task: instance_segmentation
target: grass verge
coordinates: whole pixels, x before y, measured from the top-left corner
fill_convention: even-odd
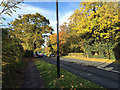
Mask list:
[[[47,87],[50,88],[100,88],[104,89],[104,88],[98,85],[87,80],[81,78],[63,69],[60,69],[61,76],[58,80],[56,73],[57,74],[56,66],[47,62],[46,62],[41,59],[40,60],[38,59],[33,61],[35,61],[35,64],[40,72],[40,75],[41,73],[43,79],[45,80],[46,84]]]
[[[107,63],[112,63],[116,61],[114,60],[104,59],[92,58],[84,58],[72,56],[62,56],[66,58],[67,58],[80,59],[90,61],[102,62]]]

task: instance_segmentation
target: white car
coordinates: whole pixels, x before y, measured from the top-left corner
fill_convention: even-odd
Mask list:
[[[37,52],[37,54],[39,57],[43,57],[45,55],[42,53]]]

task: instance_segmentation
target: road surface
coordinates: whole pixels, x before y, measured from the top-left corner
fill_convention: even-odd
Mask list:
[[[79,76],[83,78],[93,82],[102,86],[106,88],[114,88],[119,89],[120,80],[119,79],[119,72],[116,72],[102,69],[98,68],[97,68],[94,66],[88,65],[84,65],[83,63],[83,65],[73,62],[69,62],[65,60],[61,60],[63,61],[60,61],[60,67],[65,69],[66,70]],[[44,57],[43,59],[48,62],[52,64],[55,64],[56,66],[56,59],[52,58]]]

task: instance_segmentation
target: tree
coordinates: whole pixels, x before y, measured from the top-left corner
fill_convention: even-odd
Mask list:
[[[113,55],[113,49],[118,42],[119,42],[120,36],[119,22],[118,17],[118,3],[114,2],[86,2],[88,3],[82,2],[84,3],[80,3],[80,9],[76,9],[76,10],[72,16],[70,18],[70,25],[71,29],[70,31],[72,34],[71,38],[74,38],[79,46],[81,46],[82,50],[85,52],[88,57],[92,55],[92,52],[94,52],[93,54],[94,56],[94,53],[98,53],[98,55],[101,55],[101,52],[106,55],[106,57]],[[76,32],[76,36],[75,34]]]
[[[9,34],[9,29],[7,28],[2,28],[2,58],[3,64],[6,63],[7,64],[11,64],[17,62],[21,62],[19,61],[21,57],[22,58],[23,53],[22,50],[23,52],[23,47],[19,44],[18,40],[14,37],[11,37],[10,39]]]
[[[59,39],[59,45],[60,51],[60,55],[66,54],[69,50],[69,43],[67,39],[68,38],[69,38],[68,28],[65,22],[64,24],[60,26]],[[50,46],[50,51],[55,54],[57,53],[57,34],[55,33],[56,34],[50,35],[47,45],[48,43],[49,48]]]
[[[45,47],[44,49],[44,53],[48,53],[46,54],[51,53],[50,51],[50,47]]]
[[[6,19],[1,15],[5,14],[9,15],[10,17],[12,13],[17,11],[16,10],[18,7],[20,9],[17,5],[23,2],[23,0],[18,0],[20,1],[14,0],[7,0],[9,1],[4,0],[6,1],[2,0],[0,3],[1,10],[0,13],[0,20],[3,20],[1,21],[0,22],[1,25],[2,23],[2,21]]]
[[[43,35],[41,34],[48,33],[49,33],[53,31],[52,27],[49,27],[49,20],[48,20],[42,15],[38,13],[34,14],[31,14],[23,15],[23,17],[19,19],[15,19],[12,23],[11,21],[11,28],[10,26],[11,32],[11,33],[13,36],[18,38],[19,40],[20,42],[21,40],[21,45],[23,46],[24,50],[31,50],[33,51],[34,49],[34,52],[40,51],[41,49],[41,47],[44,42]]]
[[[3,28],[1,29],[2,33],[2,74],[1,72],[2,76],[2,88],[17,88],[18,86],[18,81],[19,83],[20,78],[18,74],[20,74],[20,71],[21,73],[23,66],[24,68],[24,63],[23,54],[24,56],[23,48],[19,43],[17,39],[18,38],[8,36],[10,35],[9,30],[8,28]],[[13,83],[12,79],[13,81],[13,79],[17,74],[17,78],[15,78],[15,80],[17,83]]]

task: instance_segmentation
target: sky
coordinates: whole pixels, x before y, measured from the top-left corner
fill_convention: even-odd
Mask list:
[[[56,33],[56,2],[25,2],[20,5],[18,6],[22,9],[17,9],[16,11],[18,12],[13,12],[12,17],[8,16],[9,15],[4,15],[5,19],[6,17],[6,22],[3,24],[6,24],[8,22],[10,22],[14,20],[16,18],[18,18],[18,14],[32,14],[39,13],[46,17],[46,18],[50,20],[50,26],[52,26],[54,30],[54,33]],[[59,12],[58,10],[59,16],[59,25],[61,25],[65,22],[69,22],[68,21],[67,19],[73,14],[76,9],[79,9],[79,3],[81,2],[58,2],[58,8]],[[0,8],[1,9],[0,12],[2,9]]]
[[[51,25],[54,30],[53,34],[54,33],[58,32],[57,31],[56,16],[56,2],[25,2],[20,5],[17,5],[22,9],[16,9],[16,12],[13,12],[12,17],[11,17],[7,15],[2,15],[6,18],[6,22],[5,20],[4,25],[8,24],[7,23],[15,20],[15,18],[18,18],[18,14],[22,15],[27,14],[32,14],[39,13],[46,17],[48,20],[49,18],[50,23],[50,27]],[[73,14],[76,9],[79,9],[79,6],[80,2],[58,2],[58,6],[59,20],[59,26],[63,24],[64,22],[68,22],[68,20],[67,19]],[[2,10],[1,6],[0,8],[0,12]],[[46,42],[44,44],[46,47]],[[48,35],[50,35],[49,33]]]

